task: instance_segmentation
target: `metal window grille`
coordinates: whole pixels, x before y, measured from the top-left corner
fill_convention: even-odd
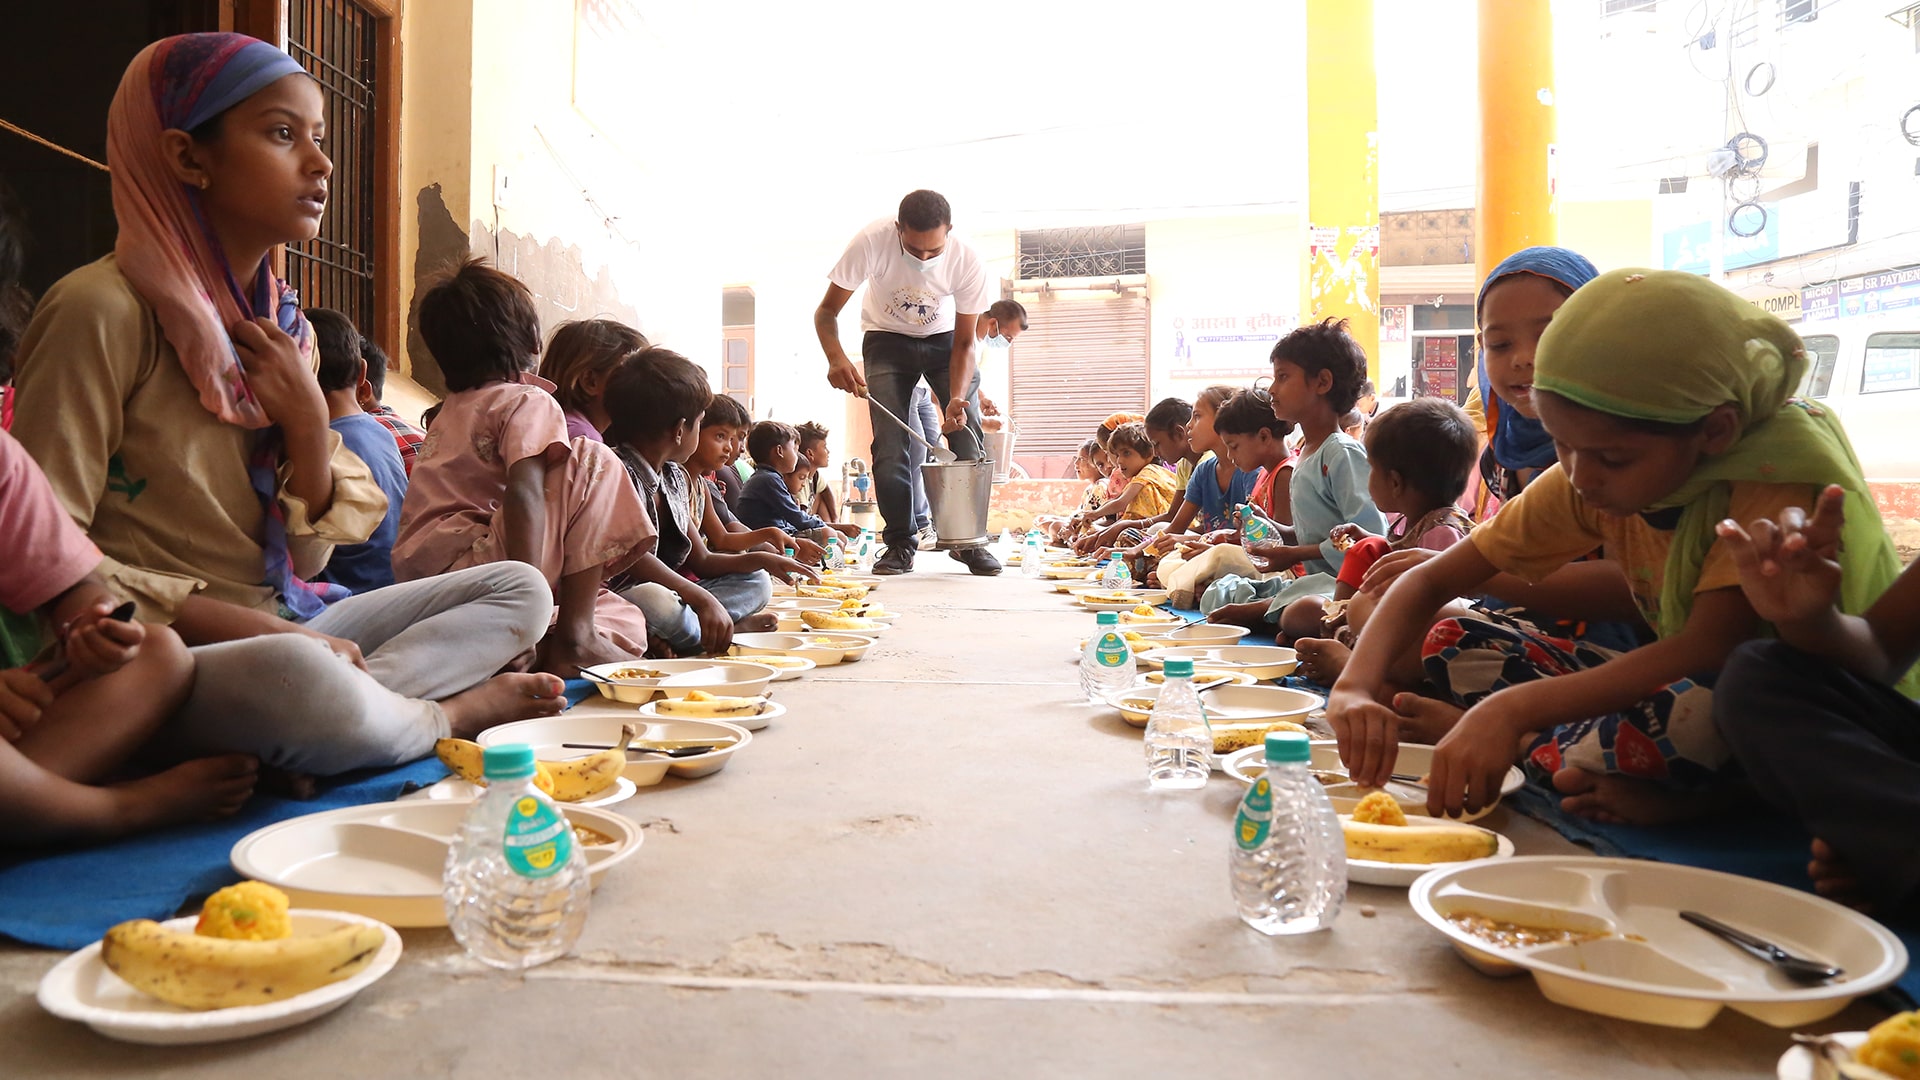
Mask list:
[[[319,235],[311,241],[286,247],[286,280],[297,290],[303,308],[327,307],[342,311],[366,334],[374,330],[375,244],[375,18],[350,0],[290,0],[287,10],[288,50],[322,86],[327,128],[321,145],[333,164],[328,206]]]
[[[1018,254],[1016,276],[1020,279],[1096,277],[1146,273],[1145,229],[1143,224],[1123,225],[1017,231],[1016,236]]]
[[[1781,0],[1781,16],[1783,25],[1815,21],[1818,14],[1818,0]]]

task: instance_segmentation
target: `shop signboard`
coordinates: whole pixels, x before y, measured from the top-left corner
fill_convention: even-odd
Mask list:
[[[1712,225],[1708,222],[1694,222],[1662,233],[1663,266],[1668,269],[1700,274],[1710,273],[1711,267]],[[1769,207],[1765,225],[1759,233],[1750,237],[1740,237],[1727,230],[1722,237],[1723,269],[1734,270],[1774,260],[1781,256],[1781,214],[1779,206]]]
[[[1801,292],[1802,322],[1810,323],[1865,316],[1920,307],[1920,266],[1908,266],[1805,287]]]
[[[1259,312],[1239,315],[1211,313],[1175,316],[1172,321],[1173,330],[1171,378],[1190,380],[1241,380],[1271,374],[1270,353],[1280,337],[1298,327],[1298,315]]]

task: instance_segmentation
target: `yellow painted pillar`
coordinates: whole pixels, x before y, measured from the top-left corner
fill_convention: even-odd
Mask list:
[[[1478,69],[1481,143],[1479,160],[1475,250],[1476,267],[1481,278],[1508,255],[1529,246],[1558,244],[1558,210],[1554,161],[1557,117],[1554,92],[1551,0],[1478,0]]]
[[[1307,227],[1308,272],[1303,275],[1302,323],[1338,316],[1350,320],[1350,331],[1369,355],[1369,375],[1377,381],[1379,370],[1379,290],[1378,143],[1372,0],[1306,0],[1308,204]]]

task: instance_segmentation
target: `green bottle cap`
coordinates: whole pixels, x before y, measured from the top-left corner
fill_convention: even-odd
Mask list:
[[[796,554],[796,549],[792,547],[785,547],[784,552],[785,556],[792,559]]]
[[[1271,764],[1306,763],[1310,761],[1310,737],[1301,731],[1269,732],[1265,738],[1265,759]]]
[[[514,780],[532,777],[536,772],[534,752],[529,745],[516,743],[486,747],[483,757],[484,776],[489,780]]]
[[[1118,625],[1119,618],[1117,612],[1102,612],[1097,614],[1097,625],[1101,627]]]
[[[1168,678],[1192,678],[1194,670],[1193,660],[1189,658],[1176,658],[1166,660],[1163,665],[1163,673]]]

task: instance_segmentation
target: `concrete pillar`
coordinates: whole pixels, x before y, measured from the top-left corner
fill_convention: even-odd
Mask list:
[[[1476,268],[1481,279],[1506,256],[1527,246],[1558,244],[1558,211],[1554,162],[1557,116],[1554,93],[1551,0],[1478,0],[1478,58],[1480,141],[1475,249]]]
[[[1379,249],[1377,119],[1372,0],[1306,0],[1308,203],[1308,272],[1303,274],[1302,323],[1336,316],[1350,320],[1350,332],[1368,352],[1370,377],[1379,379]]]

